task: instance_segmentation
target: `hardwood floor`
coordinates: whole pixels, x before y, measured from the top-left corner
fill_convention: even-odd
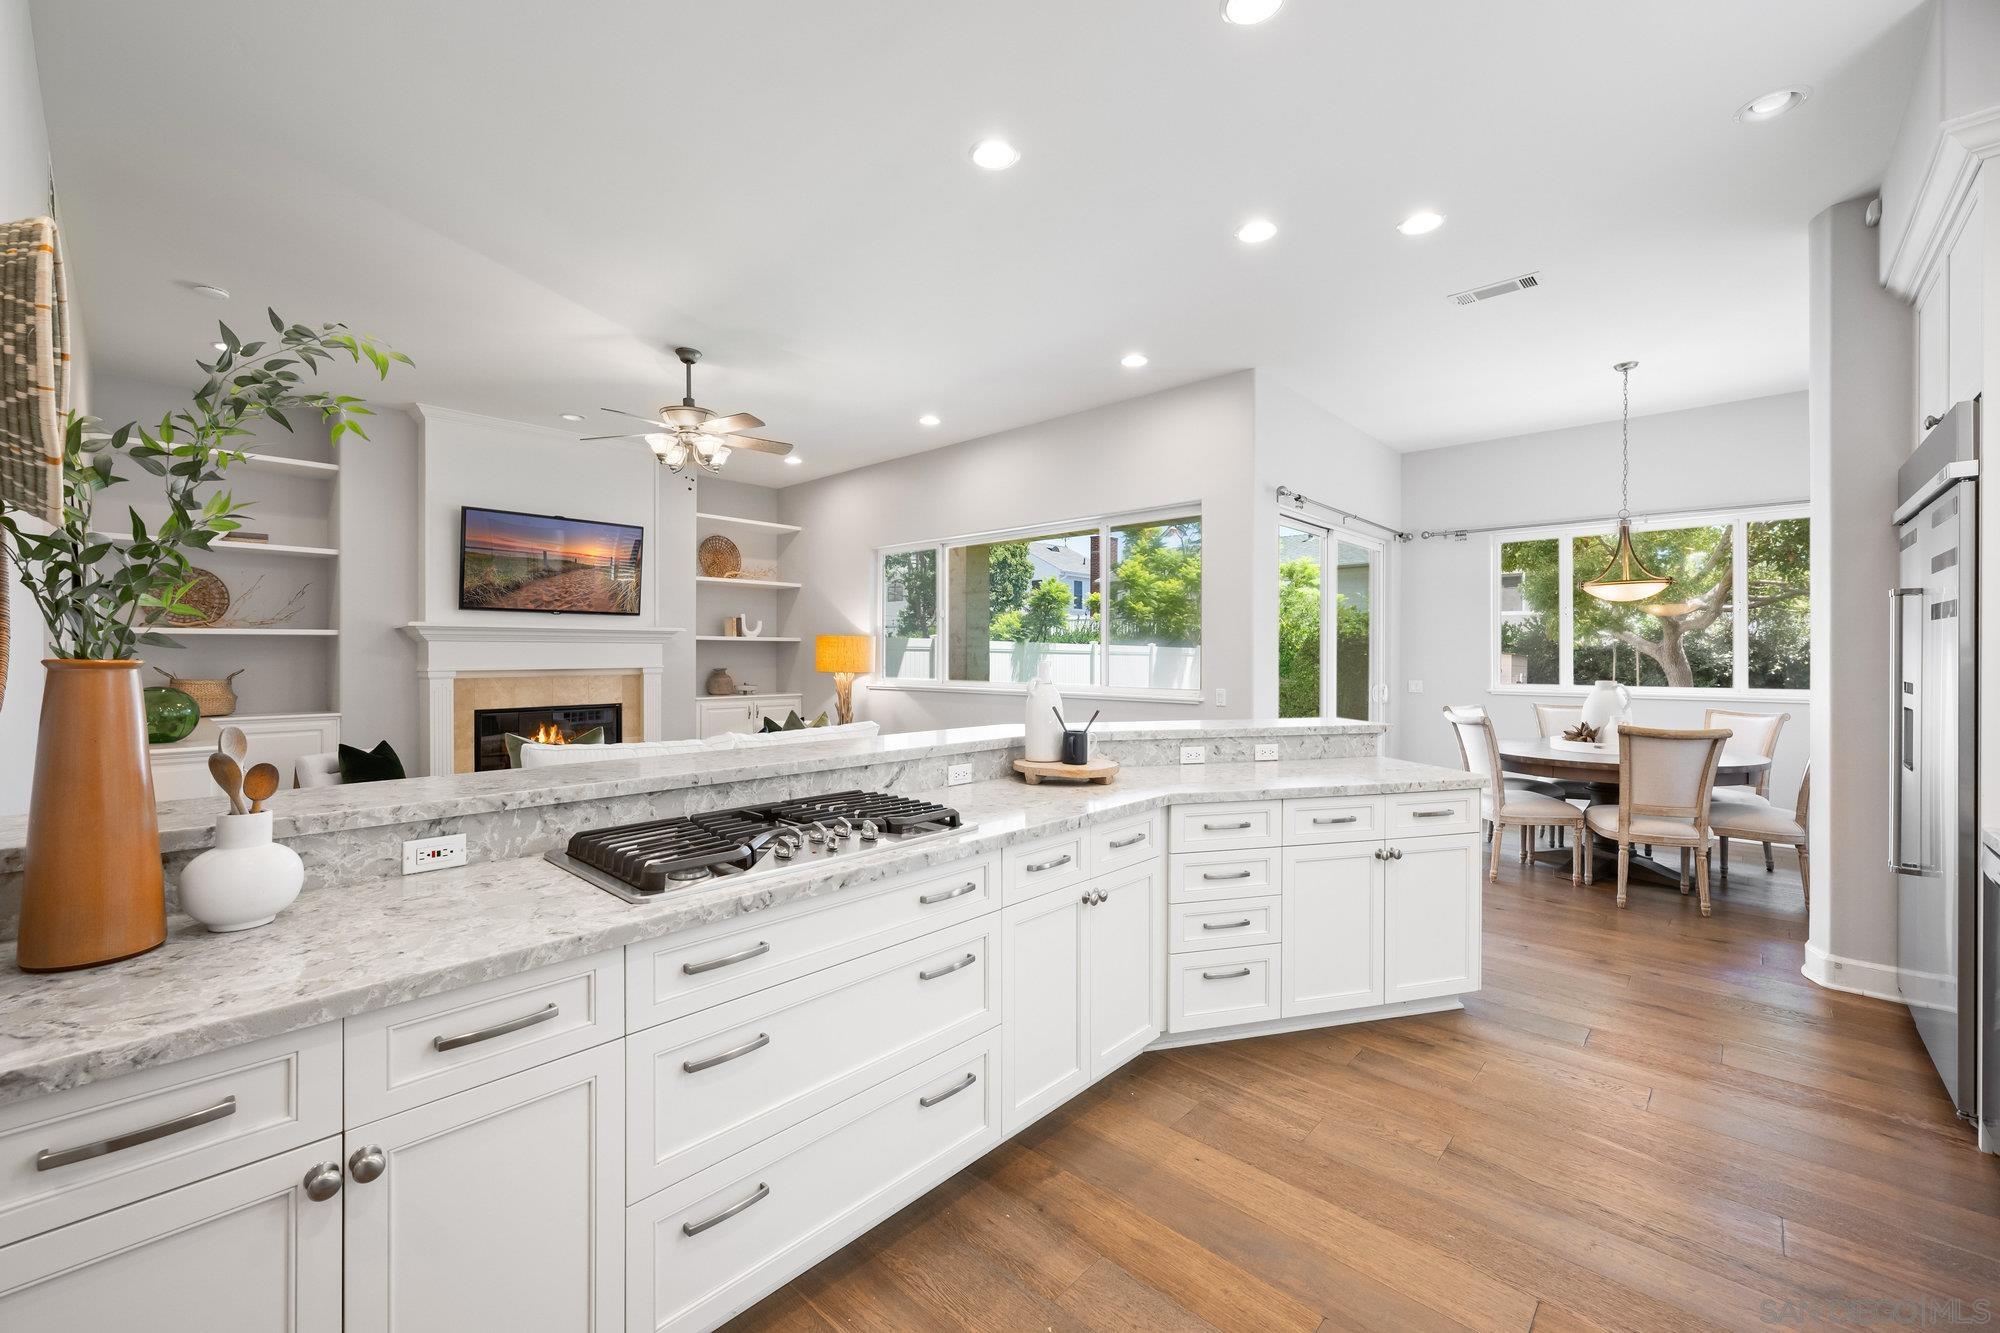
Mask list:
[[[1739,848],[1711,919],[1673,889],[1636,886],[1621,913],[1609,885],[1572,889],[1565,874],[1517,866],[1511,846],[1485,896],[1485,987],[1458,1012],[1145,1055],[747,1312],[732,1328],[793,1329],[1651,1330],[1913,1324],[1916,1311],[1842,1302],[1931,1302],[1931,1327],[1942,1302],[1989,1303],[2000,1320],[2000,1160],[1975,1152],[1900,1006],[1820,989],[1800,976],[1805,920],[1791,854],[1768,876],[1758,848]]]

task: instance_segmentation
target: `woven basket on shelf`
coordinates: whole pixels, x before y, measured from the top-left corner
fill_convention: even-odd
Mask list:
[[[741,552],[734,542],[724,536],[716,534],[703,539],[698,547],[698,558],[700,570],[704,576],[716,578],[733,578],[740,572],[742,565]]]
[[[195,702],[202,717],[221,717],[233,714],[238,704],[238,699],[233,689],[233,680],[246,669],[239,669],[222,678],[182,678],[157,667],[152,668],[166,678],[167,686],[187,693]]]
[[[210,571],[196,567],[193,572],[192,582],[181,592],[178,601],[194,609],[190,612],[168,613],[161,618],[167,625],[189,628],[213,625],[222,619],[232,602],[231,594],[222,579]]]

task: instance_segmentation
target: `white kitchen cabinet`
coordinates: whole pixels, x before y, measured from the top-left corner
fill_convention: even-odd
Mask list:
[[[143,1329],[146,1333],[338,1333],[342,1326],[342,1193],[339,1189],[340,1139],[330,1137],[0,1248],[0,1329],[94,1332]],[[310,1199],[304,1182],[314,1170],[332,1195]]]
[[[729,696],[699,699],[696,706],[699,737],[703,739],[726,733],[760,733],[764,728],[764,719],[768,717],[782,723],[791,711],[802,711],[802,696],[766,694],[751,696]]]
[[[1947,404],[1956,404],[1979,396],[1983,386],[1983,323],[1984,243],[1983,201],[1976,195],[1966,210],[1965,219],[1950,249],[1945,280],[1948,290]]]
[[[1382,843],[1338,843],[1286,848],[1284,855],[1284,914],[1281,949],[1282,1016],[1289,1018],[1378,1005],[1384,1002],[1381,945],[1386,862]]]
[[[1476,991],[1481,983],[1481,913],[1480,840],[1477,834],[1397,840],[1383,880],[1384,945],[1382,1002],[1397,1003]]]
[[[1920,293],[1916,305],[1916,358],[1917,420],[1913,423],[1918,441],[1931,427],[1928,423],[1943,416],[1951,404],[1950,381],[1950,285],[1947,278],[1948,263],[1939,266]]]
[[[1082,909],[1086,920],[1088,949],[1086,961],[1090,1080],[1097,1081],[1142,1051],[1160,1035],[1163,1018],[1166,956],[1164,895],[1161,868],[1157,856],[1152,863],[1134,871],[1100,878],[1092,885],[1098,901]]]
[[[1002,910],[1006,981],[1004,989],[1005,1025],[1004,1129],[1010,1134],[1081,1090],[1090,1082],[1089,1005],[1087,965],[1091,908],[1085,888],[1055,891]]]
[[[623,1183],[624,1058],[620,1043],[611,1042],[349,1130],[345,1140],[345,1288],[347,1333],[417,1333],[446,1329],[533,1329],[540,1333],[615,1333],[624,1321]]]

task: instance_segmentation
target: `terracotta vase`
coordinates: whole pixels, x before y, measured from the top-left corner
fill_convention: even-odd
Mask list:
[[[47,660],[29,819],[17,960],[24,971],[59,971],[107,963],[142,953],[163,943],[166,934],[163,877],[138,661]]]

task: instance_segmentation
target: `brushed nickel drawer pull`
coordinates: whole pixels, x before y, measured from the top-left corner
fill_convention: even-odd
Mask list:
[[[1203,922],[1201,928],[1205,931],[1212,931],[1225,930],[1250,927],[1253,923],[1251,918],[1246,918],[1235,921],[1225,923]]]
[[[960,1083],[940,1093],[919,1098],[919,1105],[924,1108],[930,1108],[962,1092],[977,1082],[976,1073],[968,1072]]]
[[[1111,841],[1107,846],[1112,850],[1117,850],[1132,846],[1145,841],[1147,834],[1143,830],[1128,838]]]
[[[1233,823],[1221,824],[1206,821],[1203,825],[1204,831],[1236,831],[1252,829],[1253,825],[1251,821],[1247,820]]]
[[[1234,979],[1250,976],[1252,968],[1245,966],[1233,971],[1225,972],[1214,972],[1202,971],[1203,979],[1211,980]]]
[[[1237,880],[1249,878],[1253,875],[1253,871],[1246,869],[1236,871],[1220,873],[1210,872],[1204,872],[1203,879],[1208,882]]]
[[[757,1037],[748,1042],[715,1055],[696,1060],[683,1062],[682,1067],[685,1073],[697,1073],[747,1055],[770,1044],[771,1039],[767,1033],[760,1033]]]
[[[725,956],[698,963],[684,963],[681,969],[685,975],[698,975],[756,957],[769,952],[771,947],[768,942],[760,941],[753,946]]]
[[[1071,863],[1072,857],[1066,853],[1053,859],[1043,862],[1025,865],[1025,870],[1029,873],[1039,873]]]
[[[434,1037],[433,1044],[437,1051],[444,1052],[516,1032],[555,1018],[560,1012],[558,1003],[550,1003],[539,1011],[467,1033],[446,1037]]]
[[[948,891],[919,896],[919,905],[931,905],[957,898],[976,891],[979,886],[978,881],[970,881],[959,887]]]
[[[969,952],[964,957],[953,962],[918,974],[920,981],[927,981],[939,978],[977,962],[977,955]]]
[[[1412,818],[1424,818],[1447,817],[1459,813],[1455,809],[1435,809],[1412,811]]]
[[[746,1198],[699,1222],[683,1224],[681,1228],[686,1236],[692,1237],[736,1216],[767,1197],[771,1192],[768,1184],[760,1183],[755,1192]]]
[[[237,1099],[231,1095],[212,1105],[147,1127],[112,1136],[95,1142],[61,1150],[43,1150],[36,1156],[36,1170],[45,1171],[104,1156],[171,1136],[233,1115],[237,1109]]]
[[[1334,817],[1315,817],[1311,822],[1317,826],[1350,824],[1358,821],[1358,815],[1350,815]]]

